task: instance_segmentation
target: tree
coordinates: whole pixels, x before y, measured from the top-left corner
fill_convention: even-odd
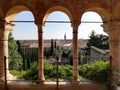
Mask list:
[[[55,55],[54,54],[54,42],[52,38],[51,43],[51,56]]]
[[[89,38],[87,45],[89,46],[87,47],[93,46],[97,47],[101,49],[105,50],[109,49],[109,40],[108,36],[101,34],[96,34],[94,33],[96,32],[92,31],[89,37],[90,39]]]
[[[20,54],[18,52],[18,47],[13,37],[12,36],[12,32],[11,34],[10,32],[8,41],[9,55],[9,69],[11,70],[18,69],[18,70],[22,69],[22,58]]]
[[[17,50],[21,55],[23,53],[21,44],[19,40],[17,42],[16,40],[17,47],[18,45],[18,50]]]
[[[25,70],[25,63],[24,52],[21,45],[21,43],[18,39],[18,41],[16,41],[17,47],[18,45],[18,50],[17,50],[22,57],[23,59],[23,70]]]
[[[56,49],[57,48],[56,39],[54,43],[54,48]]]

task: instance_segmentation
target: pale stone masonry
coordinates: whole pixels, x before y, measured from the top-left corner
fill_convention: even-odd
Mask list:
[[[73,52],[73,78],[74,80],[78,80],[78,43],[78,28],[81,23],[81,19],[82,15],[86,12],[91,11],[98,13],[101,17],[103,21],[103,25],[104,31],[108,34],[110,41],[110,54],[112,57],[113,58],[112,63],[113,70],[119,73],[120,71],[120,62],[118,62],[120,59],[120,15],[120,0],[0,0],[0,77],[3,77],[4,75],[4,56],[6,56],[8,57],[8,34],[14,26],[11,21],[13,21],[15,17],[18,13],[22,11],[27,11],[25,10],[32,12],[32,13],[34,17],[35,23],[38,28],[38,51],[39,70],[38,72],[39,80],[44,80],[43,61],[43,28],[42,28],[44,25],[46,20],[49,15],[50,14],[55,11],[61,11],[67,14],[70,19],[72,28],[73,28],[73,43],[72,41],[73,47],[72,46]],[[118,80],[119,82],[119,75],[112,79],[117,82]],[[7,64],[7,68],[9,68],[8,66]],[[8,63],[8,58],[7,60]]]
[[[98,48],[94,46],[91,46],[90,49],[90,59],[89,63],[92,63],[98,60],[108,60],[110,55],[109,54],[109,50],[105,50]]]

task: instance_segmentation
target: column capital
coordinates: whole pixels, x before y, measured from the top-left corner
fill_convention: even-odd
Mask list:
[[[72,27],[79,27],[80,23],[81,23],[80,20],[73,20],[72,23]]]
[[[42,20],[35,20],[35,24],[38,26],[44,26],[44,24]]]
[[[110,47],[112,42],[113,43],[116,44],[120,42],[120,21],[110,21],[105,23],[101,26],[103,27],[105,32],[108,34],[109,37]]]
[[[77,34],[78,32],[78,28],[80,24],[80,21],[78,20],[73,20],[72,23],[73,30],[73,34]]]
[[[101,25],[104,29],[104,31],[108,33],[110,30],[116,30],[120,29],[120,21],[109,21]]]
[[[5,25],[5,30],[8,31],[12,31],[14,26],[15,26],[15,23],[11,22],[6,22]]]

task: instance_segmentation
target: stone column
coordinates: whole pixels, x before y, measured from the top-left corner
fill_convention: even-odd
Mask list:
[[[5,22],[6,21],[0,21],[0,78],[3,78],[4,76],[4,51],[3,53],[4,49],[4,44],[3,40],[4,36]]]
[[[6,23],[5,21],[1,21],[0,24],[0,77],[3,77],[4,75],[4,66],[5,68],[4,63],[4,56],[6,56],[6,64],[7,74],[8,72],[8,38],[9,34],[13,28],[14,24],[10,23]]]
[[[4,46],[4,51],[3,49],[4,53],[4,56],[6,56],[6,65],[7,73],[9,73],[9,65],[8,56],[9,58],[8,51],[9,51],[8,48],[8,41],[9,33],[14,29],[12,28],[16,25],[14,24],[9,22],[7,23],[8,22],[5,23],[4,36],[3,40]]]
[[[43,51],[43,31],[42,27],[43,27],[42,23],[40,23],[40,21],[37,23],[36,24],[38,27],[38,79],[40,80],[44,80],[44,64]]]
[[[80,22],[78,21],[73,21],[72,25],[73,29],[73,80],[78,80],[78,74],[79,76],[78,71],[78,29]]]
[[[104,31],[109,35],[109,39],[110,43],[109,46],[110,48],[109,47],[110,53],[110,54],[112,57],[112,70],[115,72],[120,73],[120,22],[116,21],[117,22],[113,21],[111,22],[109,22],[102,25],[104,29]],[[115,74],[113,74],[113,81],[119,82],[120,76]]]

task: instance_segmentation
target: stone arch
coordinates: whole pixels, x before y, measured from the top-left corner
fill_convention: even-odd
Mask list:
[[[4,14],[3,13],[1,7],[0,9],[0,18],[2,19]]]
[[[32,11],[28,8],[26,6],[18,5],[19,6],[14,6],[7,11],[5,18],[5,20],[9,21],[13,21],[15,17],[19,12],[26,11],[31,11],[33,15],[34,18],[34,15]]]
[[[22,11],[30,11],[32,14],[34,19],[34,16],[31,10],[25,6],[22,6],[22,5],[17,5],[17,6],[14,6],[10,8],[9,10],[5,13],[5,18],[4,18],[8,23],[5,24],[4,37],[5,37],[5,39],[4,42],[6,42],[4,47],[4,54],[6,57],[10,56],[8,54],[9,49],[8,49],[8,37],[10,32],[13,30],[14,27],[14,23],[13,22],[9,22],[9,21],[14,21],[15,18],[17,14],[19,14],[20,12],[22,12]],[[9,68],[9,62],[8,61],[10,60],[7,58],[6,62],[7,62],[7,65],[6,65],[7,68]],[[11,29],[9,30],[10,27]],[[7,46],[5,47],[5,46]],[[22,20],[21,20],[22,21]],[[10,25],[9,24],[10,24]],[[9,25],[9,26],[8,26]],[[9,75],[9,74],[8,75]]]
[[[99,7],[93,7],[86,9],[85,12],[91,11],[95,12],[100,15],[103,22],[108,21],[112,20],[111,19],[111,15],[108,11],[103,8]]]
[[[120,1],[118,1],[116,5],[115,5],[113,9],[113,12],[112,15],[113,13],[113,17],[115,20],[119,19],[120,21]]]
[[[43,19],[43,24],[45,20],[46,21],[47,18],[50,14],[51,13],[55,11],[61,11],[65,13],[67,16],[68,14],[68,16],[72,22],[73,18],[72,20],[72,14],[71,13],[67,8],[60,6],[55,6],[53,7],[52,7],[47,10]]]

